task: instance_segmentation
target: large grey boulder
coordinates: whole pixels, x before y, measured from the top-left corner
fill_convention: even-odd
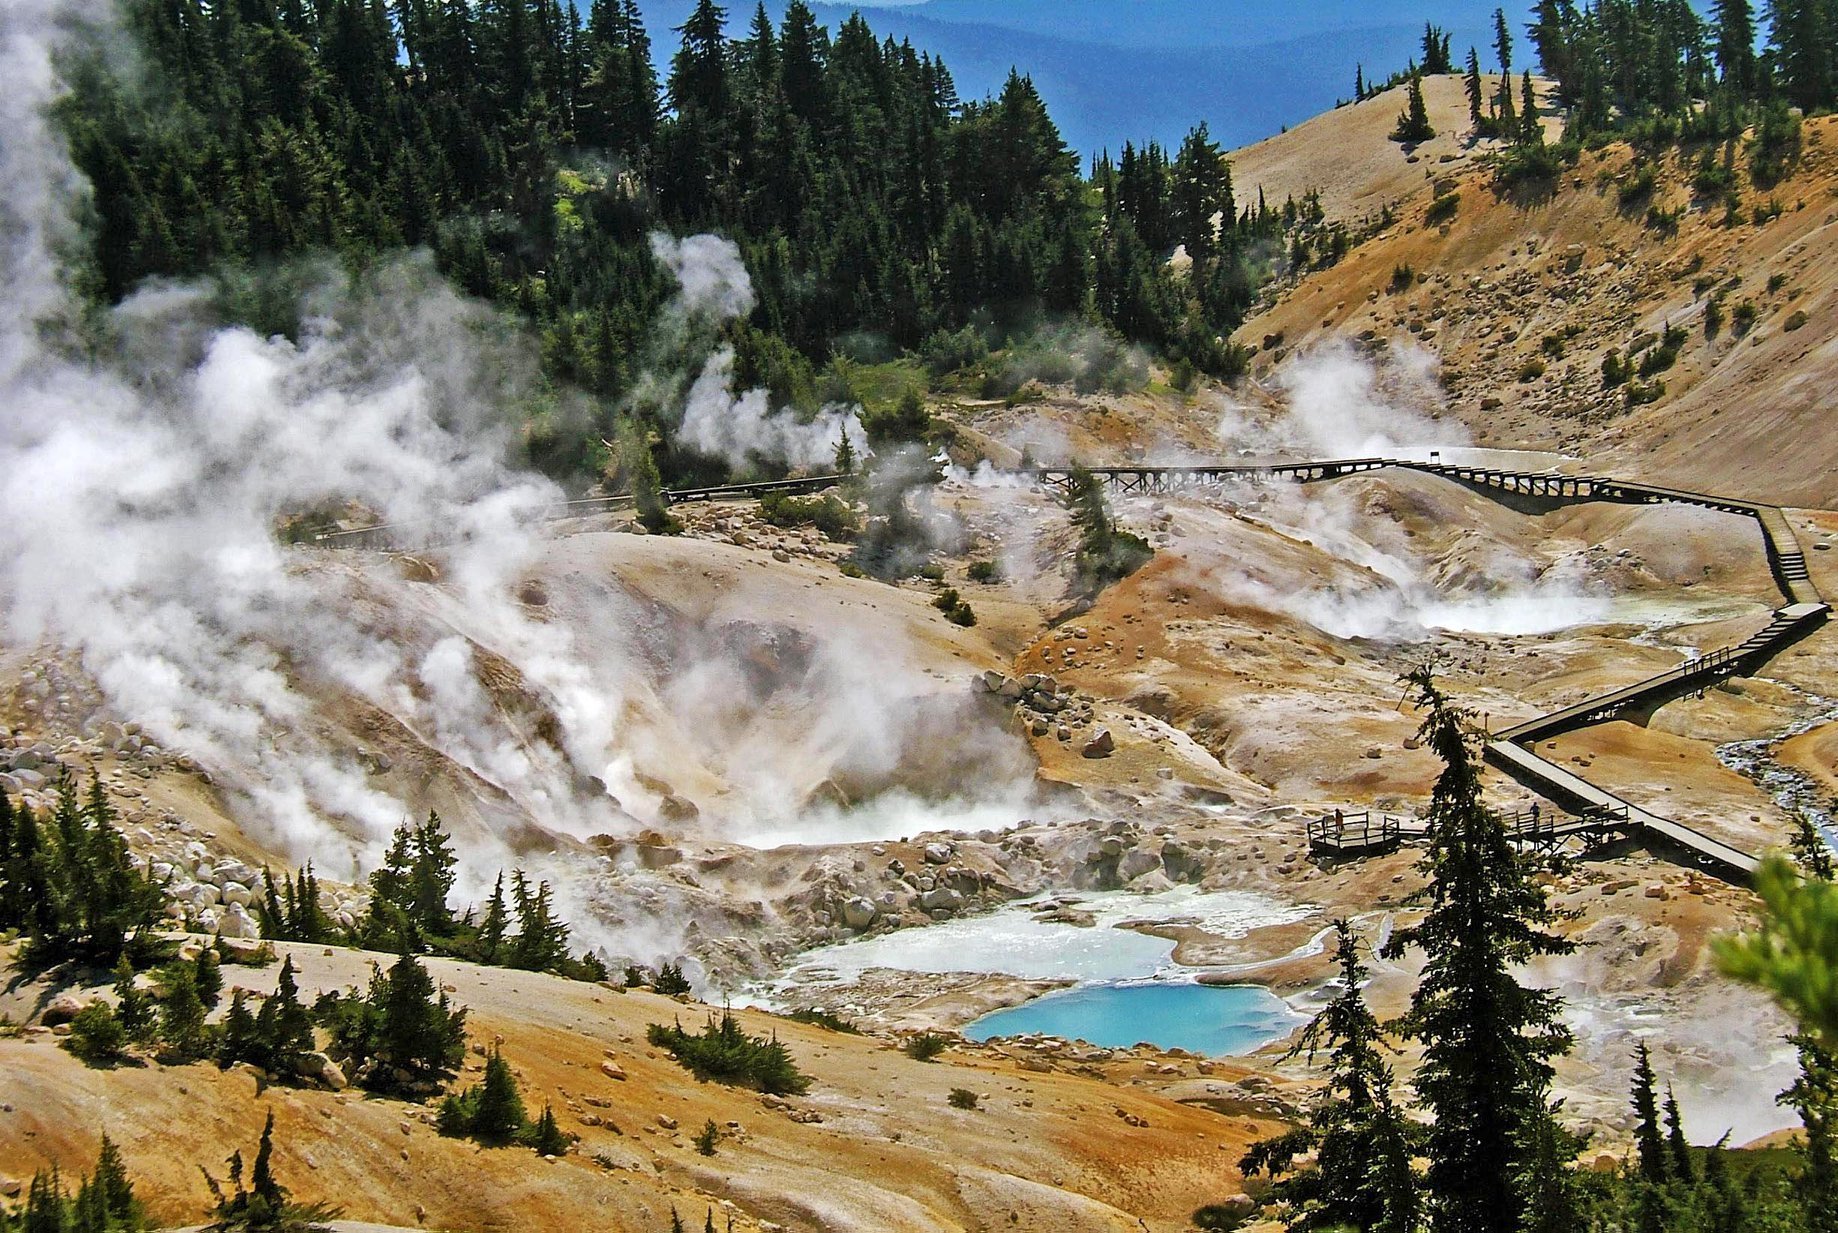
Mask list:
[[[1158,852],[1145,848],[1136,848],[1124,854],[1118,864],[1118,877],[1124,881],[1130,881],[1146,873],[1162,869],[1162,859]]]
[[[870,899],[860,896],[855,896],[844,901],[841,912],[843,922],[848,928],[859,931],[869,928],[878,916],[878,906]]]
[[[920,896],[920,904],[926,911],[936,911],[941,910],[952,912],[962,909],[965,901],[961,892],[949,886],[938,886]]]

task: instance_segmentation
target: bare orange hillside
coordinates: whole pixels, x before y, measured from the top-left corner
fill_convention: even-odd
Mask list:
[[[1786,179],[1765,192],[1753,183],[1743,147],[1728,148],[1738,192],[1735,210],[1692,193],[1698,154],[1665,153],[1654,160],[1651,192],[1622,191],[1638,174],[1634,152],[1623,144],[1584,154],[1546,196],[1498,191],[1489,168],[1468,160],[1442,166],[1434,187],[1419,173],[1394,226],[1360,245],[1335,267],[1305,277],[1239,331],[1247,345],[1280,336],[1258,359],[1259,374],[1330,339],[1414,343],[1438,357],[1451,407],[1484,444],[1557,448],[1588,457],[1591,465],[1655,480],[1810,507],[1838,502],[1838,434],[1830,431],[1834,383],[1838,374],[1838,117],[1805,121],[1801,156]],[[1307,152],[1288,153],[1287,161],[1340,159],[1342,200],[1354,202],[1390,195],[1410,177],[1396,167],[1401,151],[1355,108],[1319,117]],[[1639,363],[1664,344],[1666,327],[1675,328],[1676,360],[1635,379],[1655,400],[1639,406],[1624,386],[1604,388],[1601,361],[1611,349]],[[1436,224],[1425,219],[1433,189],[1460,194],[1453,217]]]
[[[484,1047],[497,1042],[515,1069],[532,1115],[549,1103],[579,1143],[566,1157],[547,1161],[522,1148],[485,1149],[435,1132],[432,1108],[360,1094],[263,1085],[247,1065],[83,1067],[41,1029],[0,1040],[0,1175],[19,1180],[56,1161],[68,1175],[92,1164],[99,1132],[115,1137],[156,1218],[193,1222],[208,1206],[201,1165],[224,1177],[223,1161],[238,1147],[248,1158],[268,1111],[276,1114],[276,1172],[300,1199],[334,1202],[352,1219],[435,1229],[611,1229],[663,1233],[674,1206],[694,1228],[713,1207],[718,1227],[811,1229],[942,1230],[997,1228],[1088,1230],[1183,1230],[1193,1209],[1240,1189],[1234,1167],[1244,1145],[1277,1124],[1175,1103],[1139,1087],[1107,1084],[1046,1048],[1022,1064],[1005,1049],[960,1047],[931,1064],[910,1060],[889,1040],[850,1035],[751,1012],[736,1012],[751,1032],[776,1033],[815,1081],[808,1096],[783,1100],[698,1081],[644,1039],[649,1022],[700,1024],[709,1007],[540,975],[430,959],[428,967],[468,1015],[471,1052],[460,1085],[478,1081]],[[364,983],[379,954],[281,943],[300,968],[302,995]],[[225,968],[226,984],[272,991],[277,965]],[[690,1140],[711,1119],[723,1131],[715,1156],[702,1156]],[[953,1109],[947,1098],[959,1086],[980,1095],[976,1110]]]

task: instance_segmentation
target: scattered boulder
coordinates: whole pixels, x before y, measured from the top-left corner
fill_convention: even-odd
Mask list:
[[[626,1073],[618,1063],[610,1059],[601,1061],[600,1070],[603,1075],[611,1079],[622,1082],[627,1079]]]
[[[844,923],[848,928],[859,931],[869,928],[877,918],[879,910],[875,902],[863,896],[854,896],[844,901],[841,914]]]
[[[1081,752],[1084,757],[1090,759],[1109,757],[1115,751],[1115,741],[1108,729],[1101,729],[1093,738],[1084,745]]]
[[[1118,877],[1127,882],[1153,870],[1161,870],[1163,862],[1159,853],[1146,848],[1138,848],[1130,851],[1121,858],[1118,867]]]
[[[927,863],[938,865],[944,865],[950,862],[953,854],[950,845],[943,843],[930,843],[925,846],[923,854]]]
[[[90,999],[74,993],[65,993],[57,996],[48,1005],[42,1015],[44,1025],[53,1027],[68,1023],[90,1004]]]
[[[258,923],[241,904],[231,903],[226,907],[217,924],[216,931],[220,936],[239,939],[259,939],[261,935]]]
[[[938,886],[920,895],[920,904],[926,911],[940,911],[953,912],[962,908],[965,901],[963,894],[954,888],[947,886]]]

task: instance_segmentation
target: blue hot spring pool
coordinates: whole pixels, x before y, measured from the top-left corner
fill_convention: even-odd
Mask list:
[[[1124,1048],[1141,1042],[1213,1056],[1245,1053],[1292,1030],[1302,1020],[1269,990],[1254,986],[1216,986],[1170,981],[1083,984],[982,1016],[962,1029],[970,1040],[1038,1033],[1085,1041],[1091,1045]]]

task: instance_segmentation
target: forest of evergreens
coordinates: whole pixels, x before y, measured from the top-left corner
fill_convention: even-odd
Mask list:
[[[290,333],[301,281],[324,274],[309,258],[332,253],[352,272],[403,246],[428,248],[452,282],[520,316],[540,339],[547,380],[591,395],[594,413],[564,426],[538,401],[521,412],[533,462],[560,476],[600,471],[622,415],[644,415],[666,483],[714,467],[673,448],[668,411],[632,398],[652,321],[675,287],[647,242],[651,231],[713,231],[738,242],[756,291],[754,311],[726,327],[740,383],[769,388],[777,404],[807,410],[855,396],[833,358],[977,350],[1054,322],[1085,321],[1194,370],[1229,376],[1243,360],[1224,338],[1242,317],[1285,222],[1280,212],[1235,203],[1228,160],[1201,124],[1172,155],[1153,144],[1099,159],[1086,177],[1028,77],[1014,73],[994,99],[960,100],[947,66],[907,44],[878,39],[859,14],[831,33],[797,0],[776,28],[761,7],[744,22],[705,0],[679,30],[680,46],[654,54],[634,0],[596,0],[586,12],[561,0],[123,0],[135,58],[95,51],[70,55],[61,122],[94,193],[77,274],[95,304],[116,302],[153,277],[203,277],[214,281],[223,318]],[[1191,273],[1173,273],[1165,260],[1179,243],[1193,259]]]

